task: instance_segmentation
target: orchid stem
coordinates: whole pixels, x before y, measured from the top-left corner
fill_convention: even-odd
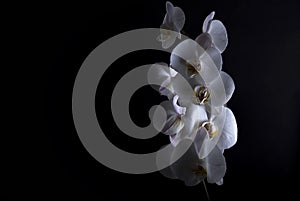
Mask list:
[[[207,189],[205,182],[205,180],[203,180],[203,183],[206,194],[207,198],[208,201],[210,201],[210,199]]]

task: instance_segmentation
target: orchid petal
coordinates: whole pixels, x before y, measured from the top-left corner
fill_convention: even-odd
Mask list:
[[[222,67],[222,59],[221,55],[218,50],[213,47],[210,47],[199,57],[201,69],[198,75],[191,78],[189,81],[190,82],[192,87],[194,87],[198,85],[203,86],[210,86],[213,93],[214,92],[215,92],[217,96],[219,96],[221,92],[223,86],[223,93],[224,91],[224,87],[221,83],[221,79],[217,80],[218,76],[220,79],[220,71]],[[221,98],[219,97],[215,97],[217,101]],[[214,86],[210,84],[214,82]],[[217,89],[213,89],[216,88],[217,86]]]
[[[213,47],[210,47],[206,49],[206,53],[208,54],[204,54],[200,57],[200,61],[201,61],[207,65],[212,67],[216,67],[218,70],[219,71],[221,70],[222,66],[223,63],[221,54],[220,53],[217,49]]]
[[[205,107],[201,105],[191,104],[187,107],[186,115],[184,117],[184,126],[185,124],[183,131],[185,136],[192,136],[196,131],[199,126],[199,124],[203,122],[208,120],[207,113],[206,115]]]
[[[217,185],[223,185],[223,177],[220,181],[216,182]]]
[[[226,172],[226,163],[225,158],[222,153],[218,147],[215,147],[207,157],[205,160],[206,167],[207,173],[207,179],[208,183],[215,183],[220,182],[220,181],[224,176]]]
[[[204,49],[195,41],[191,39],[186,39],[177,45],[173,50],[171,56],[171,60],[170,64],[172,68],[183,75],[184,77],[189,78],[187,75],[187,63],[191,64],[200,62],[199,57],[204,53]]]
[[[173,69],[169,68],[167,64],[163,63],[156,63],[151,66],[148,72],[148,82],[151,84],[159,85],[160,86],[159,91],[162,94],[160,95],[165,95],[170,99],[173,97],[174,93],[173,87],[172,84],[172,79],[175,73]]]
[[[212,39],[212,40],[216,48],[222,53],[226,48],[228,44],[228,40],[227,33],[226,29],[222,22],[218,20],[212,20],[210,24],[208,32],[211,35]]]
[[[172,13],[174,8],[174,6],[171,2],[167,1],[166,4],[166,9],[167,13]]]
[[[170,30],[168,33],[169,34],[165,40],[160,40],[162,43],[162,47],[165,49],[167,49],[172,46],[175,42],[176,38],[178,35],[179,34],[175,32]]]
[[[187,139],[183,139],[176,147],[172,155],[173,158],[179,157],[179,158],[171,167],[171,168],[178,179],[184,181],[187,186],[192,186],[196,185],[201,182],[204,178],[204,177],[197,176],[194,172],[193,174],[193,169],[197,168],[197,166],[200,162],[195,149],[192,145],[192,141]],[[187,146],[189,146],[190,144],[190,146],[185,153],[181,156],[183,150],[185,150]]]
[[[216,129],[215,133],[211,139],[210,137],[208,141],[207,138],[203,138],[205,139],[202,144],[200,148],[198,146],[198,155],[200,159],[203,159],[207,157],[215,147],[216,147],[221,135],[224,125],[225,121],[226,113],[224,109],[222,109],[222,111],[219,115],[215,116],[211,119],[209,119],[209,123],[210,121],[214,126]],[[198,132],[203,132],[205,131],[198,130]],[[206,130],[205,128],[201,128],[201,129],[205,129]],[[200,134],[202,133],[197,133]]]
[[[174,148],[172,147],[166,148],[166,145],[161,148],[161,149],[165,148],[163,152],[159,152],[159,154],[157,154],[156,161],[157,168],[162,170],[159,171],[159,172],[166,177],[171,179],[175,179],[177,178],[175,174],[173,172],[171,168],[171,161],[170,163],[171,157],[172,152],[173,154]],[[164,164],[170,164],[170,165],[166,167],[162,169],[161,169],[161,167]]]
[[[194,139],[194,144],[198,154],[204,150],[204,146],[208,143],[210,139],[209,140],[209,135],[206,129],[202,127],[200,127],[196,133],[196,135]],[[200,159],[203,158],[203,156],[202,158],[200,154]]]
[[[172,17],[174,25],[174,31],[180,32],[182,29],[184,25],[185,21],[185,15],[182,9],[178,7],[175,7],[173,11],[173,15]]]
[[[224,103],[225,104],[229,101],[232,96],[235,89],[235,85],[233,79],[232,80],[231,76],[226,73],[222,71],[221,71],[220,75],[222,79],[224,86],[226,95],[226,99]]]
[[[179,98],[178,102],[179,100],[180,105],[185,107],[191,103],[194,96],[194,92],[193,89],[187,80],[179,73],[172,79],[172,83],[174,94],[176,94],[180,97]]]
[[[203,33],[207,32],[209,27],[209,25],[213,18],[214,18],[215,12],[214,11],[212,12],[205,18],[202,28]]]
[[[160,94],[168,97],[169,101],[170,100],[174,97],[174,90],[172,84],[169,80],[167,80],[163,82],[159,89]]]
[[[237,125],[235,117],[231,110],[229,108],[225,108],[226,113],[226,117],[223,130],[219,140],[218,142],[218,146],[221,150],[224,149],[228,149],[232,147],[237,141]]]
[[[194,40],[204,49],[206,49],[212,46],[212,40],[211,36],[207,33],[202,33]]]
[[[211,77],[213,81],[209,82],[207,87],[210,93],[211,98],[210,99],[210,103],[212,107],[218,107],[223,105],[227,102],[226,87],[222,76],[222,72],[220,73],[214,78],[214,75],[217,73],[208,73],[212,75]]]

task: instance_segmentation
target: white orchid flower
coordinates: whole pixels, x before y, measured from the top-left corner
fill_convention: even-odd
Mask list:
[[[203,80],[201,76],[197,76],[188,80],[184,79],[181,75],[182,74],[178,74],[172,79],[171,83],[172,89],[172,93],[179,95],[179,100],[180,104],[186,107],[192,103],[199,105],[204,105],[209,113],[217,112],[219,110],[218,108],[222,106],[228,102],[234,93],[235,87],[234,81],[232,79],[227,73],[221,71],[216,78],[212,81],[207,83]]]
[[[228,44],[228,38],[226,29],[222,22],[218,20],[213,20],[215,13],[214,11],[208,15],[204,21],[202,28],[203,33],[199,35],[196,39],[196,40],[201,46],[205,47],[205,49],[212,46],[218,50],[221,53],[225,50]]]
[[[214,70],[216,69],[220,71],[223,63],[222,58],[220,53],[212,47],[205,49],[195,41],[191,39],[186,39],[177,45],[173,50],[171,54],[170,62],[170,66],[178,72],[182,74],[188,80],[192,78],[201,74],[206,76],[208,80],[212,80],[216,78],[217,74]]]
[[[198,184],[206,178],[209,183],[216,183],[220,184],[225,174],[226,170],[226,164],[225,159],[221,151],[218,147],[215,147],[207,157],[203,159],[199,159],[197,152],[197,148],[194,143],[204,137],[203,136],[197,135],[194,139],[190,138],[186,138],[180,141],[173,151],[170,155],[169,161],[173,161],[174,159],[179,158],[179,159],[168,167],[160,172],[167,177],[174,179],[179,179],[184,181],[185,185],[189,186],[193,186]],[[183,150],[187,149],[187,151],[182,155]]]
[[[199,158],[203,158],[207,157],[216,145],[223,153],[224,149],[228,149],[232,147],[237,141],[237,125],[236,120],[234,115],[230,109],[226,107],[222,107],[221,113],[215,116],[214,115],[206,120],[199,124],[199,128],[196,134],[203,137],[194,144],[197,146],[198,154]]]
[[[177,7],[174,7],[172,3],[168,1],[166,3],[166,14],[162,23],[160,31],[161,32],[157,39],[161,42],[162,42],[162,47],[166,49],[173,45],[177,37],[178,37],[180,40],[181,36],[180,30],[181,31],[184,25],[185,21],[185,15],[181,8]]]
[[[180,98],[180,104],[184,106],[188,106],[191,102],[190,100],[186,100],[187,98],[185,97],[192,97],[193,95],[193,90],[189,82],[179,73],[172,68],[168,67],[168,65],[163,63],[158,63],[153,65],[152,65],[149,71],[148,72],[148,81],[153,84],[160,85],[159,91],[161,95],[163,95],[167,96],[170,101],[173,98],[175,94],[179,96]]]
[[[172,146],[168,146],[168,151],[158,157],[158,167],[168,161],[170,166],[165,168],[161,171],[164,175],[170,178],[182,180],[188,186],[196,185],[205,179],[210,183],[223,184],[223,180],[226,170],[226,163],[223,154],[224,150],[230,148],[236,144],[237,140],[237,125],[235,117],[231,110],[224,106],[232,96],[235,89],[235,85],[233,79],[226,73],[222,71],[223,60],[221,55],[228,45],[228,40],[226,28],[220,20],[214,20],[215,12],[211,12],[205,19],[202,26],[202,32],[195,40],[187,39],[179,43],[172,51],[170,61],[170,65],[164,64],[157,64],[153,65],[149,72],[148,77],[149,83],[156,85],[160,85],[159,91],[161,95],[167,96],[169,100],[161,104],[166,113],[162,113],[156,116],[157,129],[169,136],[170,140]],[[162,43],[162,48],[168,48],[172,46],[177,38],[181,38],[181,31],[184,25],[185,20],[185,16],[182,10],[178,7],[174,7],[172,3],[166,1],[166,13],[160,30],[160,34],[157,39]],[[167,120],[163,125],[159,124],[162,120],[158,117],[162,117]]]
[[[229,101],[233,94],[235,89],[235,85],[233,79],[226,72],[222,71],[219,74],[213,81],[206,83],[201,76],[198,76],[190,80],[191,85],[194,89],[194,102],[197,104],[204,104],[209,103],[206,105],[213,106],[218,107],[224,105]],[[211,102],[213,97],[214,98],[213,103]]]
[[[199,126],[199,124],[207,120],[208,118],[206,111],[204,106],[196,105],[192,103],[190,103],[187,107],[186,105],[186,110],[185,114],[182,119],[183,121],[184,126],[181,130],[181,131],[176,134],[170,136],[170,140],[171,144],[175,147],[177,146],[179,142],[185,138],[190,137],[196,132]]]

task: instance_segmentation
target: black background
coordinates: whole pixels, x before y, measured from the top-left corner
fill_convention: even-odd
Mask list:
[[[208,190],[212,200],[234,200],[279,198],[283,200],[295,200],[300,198],[297,189],[299,180],[300,128],[300,88],[298,78],[299,74],[300,38],[300,7],[297,1],[207,1],[199,0],[195,1],[171,1],[174,5],[182,8],[186,15],[184,33],[193,39],[200,33],[203,21],[212,10],[216,11],[215,18],[221,20],[227,28],[229,44],[223,55],[223,70],[230,74],[235,82],[236,90],[228,105],[236,116],[239,132],[238,143],[232,148],[225,151],[225,155],[228,169],[225,176],[223,186],[208,184]],[[47,49],[45,62],[47,66],[47,91],[46,95],[47,129],[37,165],[33,170],[36,177],[35,184],[26,193],[37,195],[76,197],[94,197],[98,200],[124,200],[165,199],[174,200],[189,199],[206,200],[202,184],[192,187],[186,187],[182,181],[167,179],[158,172],[144,175],[131,175],[117,172],[102,165],[92,158],[82,145],[77,135],[72,118],[72,89],[76,75],[82,63],[91,51],[104,41],[117,34],[137,28],[159,27],[165,14],[165,1],[125,1],[121,2],[107,1],[99,4],[79,3],[66,5],[54,4],[40,5],[39,16],[42,20],[42,42]],[[110,110],[110,96],[114,86],[122,76],[130,70],[140,65],[164,61],[168,63],[169,54],[150,50],[134,52],[124,56],[111,65],[102,78],[97,90],[96,107],[99,122],[107,137],[117,146],[127,151],[138,153],[145,153],[156,150],[169,141],[163,134],[147,140],[139,140],[131,138],[119,131],[112,118]],[[151,106],[165,99],[150,87],[143,87],[134,94],[130,103],[131,118],[140,126],[149,124],[148,111]]]

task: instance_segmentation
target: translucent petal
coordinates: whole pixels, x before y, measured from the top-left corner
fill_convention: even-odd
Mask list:
[[[149,113],[149,118],[151,119],[152,123],[152,124],[157,131],[160,132],[162,131],[167,121],[169,115],[167,114],[168,112],[168,110],[164,108],[163,103],[164,103],[163,101],[160,105],[156,105],[150,108]],[[176,115],[176,114],[174,111],[173,113]],[[170,101],[165,101],[168,102]]]
[[[174,95],[173,83],[172,78],[176,76],[177,74],[177,72],[171,68],[167,68],[169,69],[168,77],[161,85],[159,89],[160,94],[163,95],[167,96],[169,100],[173,99],[173,98],[175,94]]]
[[[156,63],[151,66],[148,72],[147,78],[149,83],[161,86],[159,90],[159,91],[162,95],[166,95],[170,100],[173,96],[174,92],[172,84],[172,78],[174,74],[173,69],[169,68],[167,64],[163,63]]]
[[[211,35],[212,39],[213,42],[215,46],[221,53],[225,50],[228,43],[228,41],[227,32],[225,27],[221,21],[217,20],[212,20],[209,27],[208,33]]]
[[[186,139],[181,140],[174,150],[172,157],[174,158],[181,157],[171,166],[171,168],[178,179],[184,181],[187,186],[192,186],[196,185],[201,182],[204,178],[196,175],[193,171],[193,170],[197,168],[197,165],[201,163],[199,159],[195,150],[194,146],[190,146],[186,152],[180,157],[181,153],[186,149],[186,147],[193,143],[191,142],[193,141]]]
[[[159,40],[162,42],[162,47],[165,49],[167,49],[172,46],[175,42],[176,38],[178,35],[179,34],[173,31],[171,31],[170,30],[169,35],[165,36],[161,34],[161,38],[164,38]]]
[[[156,160],[156,164],[158,168],[159,170],[162,164],[167,164],[169,163],[171,165],[170,161],[171,157],[171,155],[173,151],[172,147],[168,149],[164,149],[168,151],[161,152],[158,154],[157,155]],[[169,166],[165,168],[160,170],[160,172],[160,173],[166,177],[171,179],[175,179],[177,178],[173,172],[171,168],[171,166]],[[167,146],[164,146],[160,149],[162,149]]]
[[[226,86],[224,82],[222,74],[222,70],[219,74],[218,73],[212,72],[208,72],[208,73],[213,81],[209,82],[208,83],[207,88],[209,89],[210,95],[210,103],[212,107],[216,107],[223,106],[228,100],[227,95]],[[217,77],[213,77],[217,74],[219,75],[215,76]],[[216,69],[215,70],[216,72]]]
[[[200,56],[204,53],[204,49],[195,41],[190,39],[186,39],[175,47],[172,52],[170,62],[170,66],[178,72],[188,80],[191,78],[188,74],[188,66],[194,64],[200,63]]]
[[[209,25],[212,19],[214,18],[215,12],[214,11],[212,12],[205,18],[202,28],[203,33],[207,32],[209,27]]]
[[[167,13],[164,18],[163,22],[160,26],[160,29],[163,30],[172,30],[174,29],[172,20],[171,16],[172,17],[169,13]],[[160,39],[162,40],[166,39],[166,35],[162,35]],[[166,31],[161,31],[161,33],[163,33]]]
[[[175,71],[179,73],[183,76],[186,77],[187,80],[188,78],[186,74],[186,70],[187,70],[186,66],[186,62],[183,60],[185,59],[183,59],[178,56],[174,54],[171,54],[170,60],[170,64],[171,68],[175,70]]]
[[[220,93],[223,89],[224,95],[224,88],[220,75],[220,70],[222,66],[222,59],[221,55],[218,50],[217,51],[214,47],[210,47],[199,57],[201,69],[198,76],[197,75],[193,77],[188,81],[190,82],[192,87],[194,87],[197,85],[209,87],[210,86],[215,93],[216,91],[217,99],[215,100],[220,99]],[[212,82],[215,82],[214,85],[211,85]],[[219,76],[219,80],[217,79]],[[225,98],[225,94],[224,97],[222,98]],[[213,89],[216,88],[218,89]]]
[[[206,49],[212,46],[212,40],[211,36],[207,33],[202,33],[194,40],[204,49]]]
[[[169,101],[170,100],[174,97],[174,91],[172,83],[168,80],[167,80],[163,82],[159,89],[160,94],[168,97]]]
[[[182,75],[178,73],[172,80],[172,84],[175,95],[176,93],[179,97],[179,100],[178,100],[181,106],[185,107],[191,103],[194,95],[193,89],[187,80]]]
[[[158,85],[162,85],[163,82],[170,79],[172,77],[170,73],[170,70],[167,64],[165,63],[154,63],[150,68],[147,75],[148,81],[149,83]]]
[[[205,110],[205,107],[201,105],[190,104],[187,108],[186,114],[184,117],[184,126],[185,124],[183,131],[185,136],[190,136],[194,135],[199,126],[199,124],[203,122],[208,120],[207,114]]]
[[[220,138],[224,125],[225,121],[225,117],[226,113],[224,109],[223,109],[221,113],[219,115],[215,116],[211,119],[209,119],[209,123],[210,121],[216,129],[215,133],[214,133],[213,137],[208,140],[203,141],[202,145],[199,152],[198,153],[199,158],[202,159],[206,158],[217,145],[218,142]]]
[[[174,174],[170,166],[168,167],[167,167],[163,169],[160,170],[160,173],[164,176],[171,179],[177,179],[176,175]]]
[[[210,153],[205,160],[205,164],[207,172],[207,179],[208,183],[216,183],[220,181],[224,176],[226,172],[226,163],[225,158],[222,153],[218,147],[215,147]]]
[[[161,28],[164,28],[169,29],[174,31],[179,32],[181,31],[184,25],[185,21],[185,15],[182,9],[178,7],[174,7],[172,3],[170,2],[166,2],[166,10],[167,12],[164,18]]]
[[[225,108],[226,113],[226,117],[224,127],[222,133],[218,142],[218,146],[221,150],[223,149],[227,149],[231,147],[236,143],[237,139],[237,125],[235,117],[231,110],[229,108]]]
[[[223,185],[223,177],[220,181],[216,182],[217,185]]]
[[[200,127],[196,133],[196,135],[194,139],[194,144],[197,151],[197,154],[199,154],[201,150],[210,139],[209,140],[209,135],[206,129],[202,127]]]
[[[204,63],[208,66],[215,66],[218,70],[219,71],[221,70],[222,66],[223,63],[221,54],[220,53],[217,49],[213,47],[210,47],[206,49],[206,53],[208,54],[204,54],[200,57],[200,61]]]
[[[185,15],[182,9],[178,7],[175,7],[173,11],[173,16],[172,16],[174,27],[174,31],[180,32],[182,29],[184,25],[185,21]]]
[[[171,53],[180,57],[186,61],[189,61],[198,60],[200,56],[204,53],[204,49],[195,41],[190,39],[186,39],[177,45]]]
[[[170,136],[170,141],[175,147],[182,139],[189,138],[193,140],[194,140],[195,136],[195,133],[199,126],[199,124],[203,122],[208,120],[207,117],[207,115],[204,106],[202,106],[198,105],[192,104],[191,105],[187,107],[187,110],[185,115],[183,118],[184,126],[182,130],[178,133],[175,135]]]
[[[216,107],[211,105],[210,102],[210,101],[206,104],[205,105],[205,106],[207,113],[209,119],[213,119],[213,117],[218,115],[223,111],[224,107],[222,106],[220,106]]]
[[[233,80],[230,76],[231,75],[229,75],[223,71],[221,71],[220,75],[222,79],[225,89],[226,97],[224,104],[225,104],[229,101],[232,96],[235,89],[234,81]]]
[[[174,8],[173,4],[171,2],[167,1],[166,4],[166,9],[167,13],[172,13]]]

